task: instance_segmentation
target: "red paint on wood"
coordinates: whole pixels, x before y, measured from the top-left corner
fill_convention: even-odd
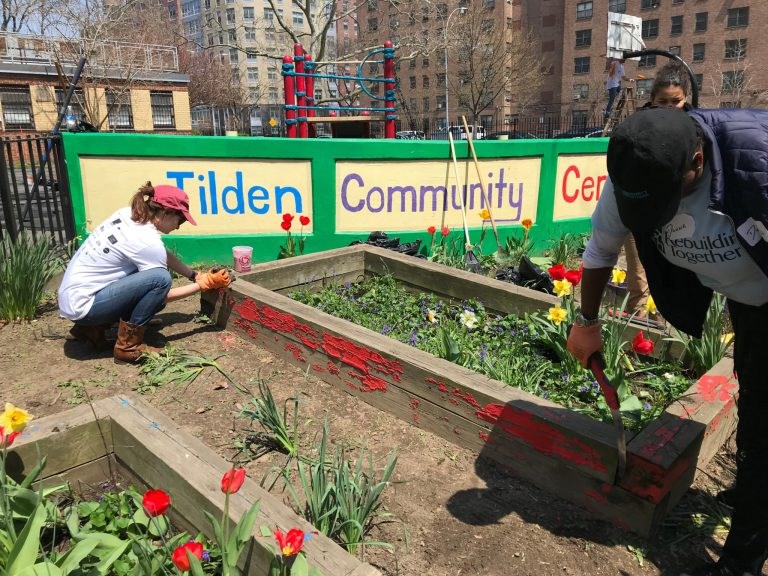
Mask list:
[[[608,503],[608,500],[606,496],[595,489],[590,489],[585,492],[585,497],[595,500],[601,503]]]
[[[732,414],[735,409],[735,404],[736,402],[735,397],[731,396],[728,402],[726,402],[722,408],[714,417],[710,422],[704,434],[705,437],[717,431],[723,422],[724,419],[730,420]]]
[[[416,398],[415,398],[409,403],[409,407],[413,410],[417,410],[420,403],[420,400]]]
[[[454,388],[452,394],[454,396],[463,400],[472,406],[476,408],[482,409],[482,406],[477,402],[469,391],[463,393],[460,388]]]
[[[322,365],[318,364],[312,364],[312,367],[313,371],[320,373],[324,372],[325,371]]]
[[[306,358],[303,356],[303,352],[299,346],[294,343],[290,342],[286,342],[284,346],[285,350],[289,351],[292,355],[295,360],[302,362],[306,362]]]
[[[479,437],[486,443],[491,443],[492,440],[491,439],[488,433],[483,432],[479,432]]]
[[[602,455],[592,447],[572,437],[567,436],[563,431],[544,422],[534,419],[533,415],[508,405],[494,404],[489,404],[476,412],[476,416],[500,428],[512,436],[516,437],[535,449],[544,454],[556,456],[573,464],[590,468],[597,471],[604,471],[608,468],[602,460]]]
[[[681,457],[676,460],[671,468],[667,469],[654,463],[641,458],[629,452],[628,457],[626,473],[616,484],[634,494],[655,504],[660,503],[677,483],[683,474],[691,472],[690,466],[695,466],[690,457]]]
[[[329,360],[327,363],[327,368],[329,373],[334,375],[338,375],[340,371],[339,367],[331,361]]]
[[[419,414],[414,412],[412,415],[412,419],[414,424],[417,425],[419,424],[419,419],[420,415]]]
[[[235,324],[241,328],[245,331],[247,335],[253,339],[258,339],[259,333],[257,329],[253,325],[246,321],[241,318],[235,319]]]
[[[440,382],[438,386],[438,389],[442,392],[447,394],[448,393],[448,389],[444,382]]]
[[[696,387],[698,392],[706,401],[711,402],[717,401],[724,402],[728,401],[733,396],[734,392],[732,392],[736,387],[735,383],[728,377],[724,375],[704,375],[698,381]]]
[[[651,438],[646,441],[639,450],[637,450],[638,455],[652,462],[655,460],[658,454],[667,444],[673,440],[686,421],[682,419],[676,419],[665,426],[661,426],[654,431]]]

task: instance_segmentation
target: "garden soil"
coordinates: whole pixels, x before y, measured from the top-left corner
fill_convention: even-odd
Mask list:
[[[362,558],[388,576],[563,575],[675,575],[696,568],[721,551],[728,511],[714,499],[715,492],[733,481],[733,447],[731,442],[698,474],[694,485],[652,539],[645,540],[595,518],[579,508],[531,484],[504,474],[492,462],[372,407],[225,330],[201,322],[199,297],[172,303],[157,316],[164,325],[148,329],[147,342],[156,345],[169,345],[216,360],[238,384],[256,390],[258,378],[267,382],[280,406],[284,399],[298,395],[302,446],[312,446],[327,419],[334,446],[348,447],[353,456],[362,448],[373,450],[375,464],[380,470],[391,450],[397,450],[398,460],[392,484],[385,492],[385,510],[392,515],[373,529],[369,539],[391,543],[391,549],[367,547]],[[71,323],[58,317],[55,301],[42,306],[35,322],[0,326],[0,387],[2,399],[24,407],[38,417],[66,410],[71,406],[119,393],[137,394],[143,380],[135,366],[114,364],[110,354],[93,353],[85,343],[66,340]],[[178,425],[231,461],[245,461],[235,444],[260,429],[237,415],[249,399],[232,387],[218,372],[208,369],[188,386],[164,385],[142,397],[174,420]],[[285,458],[271,452],[246,464],[250,477],[260,479]],[[277,489],[276,494],[290,504],[288,493]]]

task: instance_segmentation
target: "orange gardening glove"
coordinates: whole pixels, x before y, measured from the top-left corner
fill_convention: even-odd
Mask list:
[[[600,322],[592,326],[581,326],[574,324],[571,327],[567,342],[567,350],[575,357],[576,357],[584,368],[588,368],[588,359],[596,352],[601,352],[603,347]]]
[[[231,282],[231,278],[227,269],[212,269],[211,271],[197,274],[194,281],[199,285],[202,291],[214,290],[228,287]]]

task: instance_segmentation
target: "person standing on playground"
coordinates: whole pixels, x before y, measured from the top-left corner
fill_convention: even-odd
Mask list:
[[[608,75],[606,81],[607,99],[607,103],[604,115],[604,122],[610,118],[611,111],[616,98],[621,88],[621,84],[622,80],[633,81],[625,75],[624,62],[626,61],[623,59],[610,58],[607,71]]]
[[[603,345],[598,314],[604,290],[627,232],[633,233],[655,302],[667,321],[681,331],[699,338],[715,290],[726,297],[735,336],[734,366],[739,386],[736,439],[736,480],[731,499],[733,506],[730,530],[718,562],[693,573],[699,576],[759,576],[768,555],[768,373],[765,369],[765,328],[768,324],[768,188],[765,168],[768,163],[768,111],[739,109],[693,110],[688,113],[676,108],[648,108],[631,115],[613,131],[607,150],[608,177],[592,217],[592,234],[583,257],[581,313],[576,317],[568,338],[567,348],[585,367]]]
[[[673,60],[660,69],[652,85],[650,99],[643,108],[656,107],[669,107],[680,108],[688,111],[693,108],[687,101],[690,91],[690,82],[688,72],[677,62]],[[625,312],[630,315],[635,315],[639,318],[646,317],[651,320],[659,320],[658,315],[651,312],[646,313],[645,308],[649,293],[647,279],[638,255],[633,235],[629,234],[623,245],[627,266],[626,277],[628,296]]]
[[[153,186],[149,181],[133,195],[129,207],[121,208],[94,229],[70,261],[58,292],[60,315],[75,322],[69,333],[76,339],[88,341],[98,350],[108,349],[104,331],[113,323],[119,321],[118,337],[113,349],[114,361],[136,363],[143,352],[161,350],[143,344],[145,326],[165,304],[203,291],[227,287],[230,283],[229,273],[224,268],[199,274],[165,248],[161,235],[170,233],[186,222],[196,224],[189,212],[189,201],[186,192],[174,186],[166,185]],[[194,282],[190,285],[171,288],[172,279],[168,268]]]

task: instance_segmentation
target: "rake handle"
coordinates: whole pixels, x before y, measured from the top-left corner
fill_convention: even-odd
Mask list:
[[[461,211],[465,236],[466,249],[469,250],[472,246],[469,234],[463,194],[463,191],[459,189],[460,187],[459,173],[458,164],[456,156],[454,140],[450,131],[448,131],[448,135],[450,146],[451,156],[454,169],[457,189],[461,204]]]
[[[474,147],[472,136],[467,125],[466,117],[462,115],[462,120],[468,143],[473,159],[475,167],[482,189],[483,198],[486,194],[485,182],[480,169],[479,164]],[[489,197],[486,201],[487,207],[492,228],[497,244],[498,251],[501,251],[502,249],[497,229],[491,208],[491,200]]]

